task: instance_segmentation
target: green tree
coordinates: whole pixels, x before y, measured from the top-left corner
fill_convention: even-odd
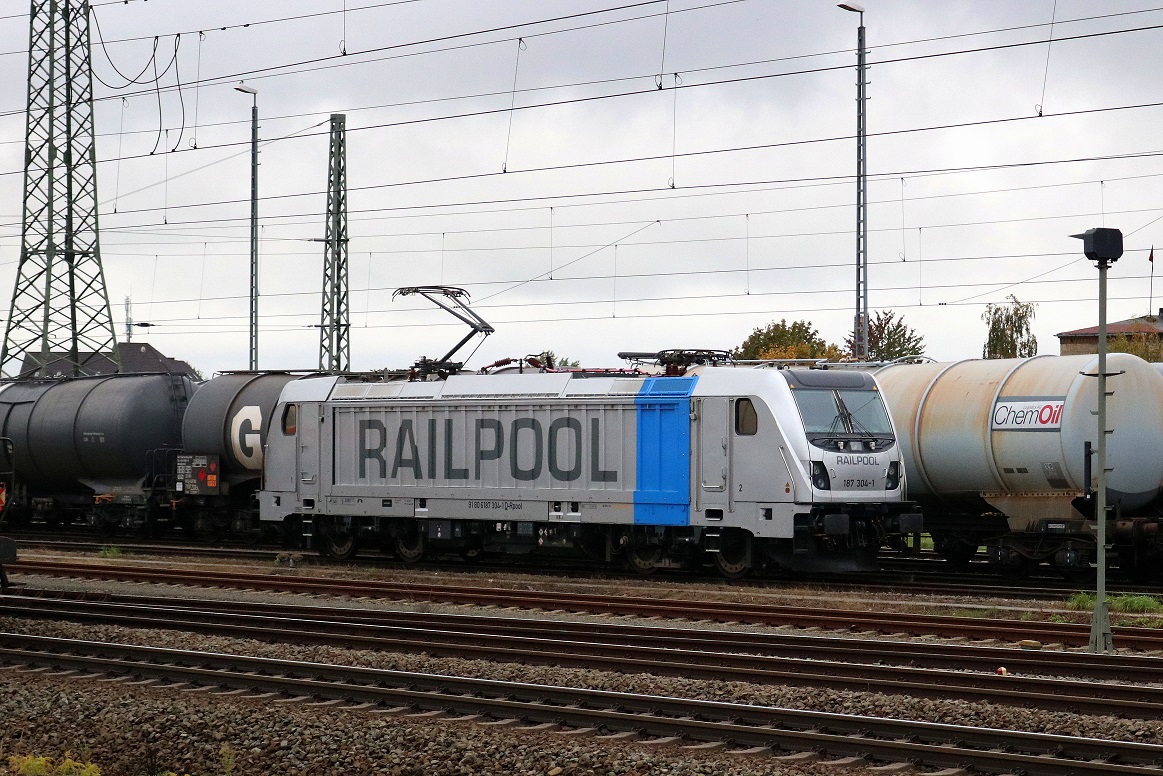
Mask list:
[[[573,368],[580,367],[580,361],[567,358],[566,356],[559,356],[551,349],[537,355],[549,369],[560,368]]]
[[[870,359],[876,361],[889,361],[902,358],[921,356],[924,352],[923,336],[905,324],[902,317],[898,317],[893,310],[883,311],[878,310],[869,322],[868,333]],[[853,348],[853,338],[850,334],[845,340],[846,351],[851,353]]]
[[[1149,330],[1122,335],[1108,336],[1108,352],[1119,352],[1133,354],[1149,362],[1163,362],[1163,341],[1154,330]]]
[[[738,347],[731,352],[736,359],[761,359],[821,358],[838,359],[843,355],[839,348],[826,342],[808,321],[795,321],[789,325],[785,319],[762,328],[756,328],[748,338]]]
[[[1036,304],[1032,303],[1022,303],[1013,295],[1009,295],[1009,304],[988,304],[981,318],[988,326],[987,338],[983,348],[983,358],[990,359],[1036,356],[1038,348],[1037,340],[1032,330]]]

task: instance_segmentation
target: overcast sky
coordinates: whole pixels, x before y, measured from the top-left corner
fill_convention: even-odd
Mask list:
[[[162,90],[95,86],[102,261],[119,339],[131,296],[134,320],[154,325],[133,341],[145,340],[207,373],[247,367],[250,97],[231,88],[241,80],[259,90],[261,255],[259,367],[314,368],[317,362],[330,114],[346,113],[353,369],[406,368],[419,356],[442,356],[467,330],[413,298],[392,300],[397,287],[434,283],[462,286],[495,330],[468,362],[475,366],[550,349],[590,366],[618,366],[616,352],[702,346],[736,347],[755,328],[781,319],[810,321],[824,338],[842,345],[855,305],[856,15],[823,0],[233,0],[95,2],[94,70],[112,87],[125,83],[113,67],[151,82],[155,49]],[[1163,10],[1145,2],[867,0],[870,309],[894,311],[926,338],[927,354],[940,360],[980,357],[985,305],[1013,295],[1036,304],[1040,353],[1058,353],[1056,333],[1097,323],[1097,273],[1068,235],[1101,225],[1123,229],[1126,253],[1111,272],[1109,320],[1115,321],[1163,308],[1163,279],[1153,299],[1147,253],[1157,242],[1163,251],[1160,123]],[[28,3],[5,0],[0,20],[0,296],[10,299],[20,248]]]

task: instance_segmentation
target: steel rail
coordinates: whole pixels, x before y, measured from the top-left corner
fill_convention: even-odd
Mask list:
[[[720,650],[790,656],[814,655],[822,659],[849,660],[860,658],[889,664],[990,671],[999,666],[1052,676],[1121,681],[1131,676],[1144,683],[1163,683],[1163,661],[1156,657],[1117,653],[1062,652],[1057,650],[1021,649],[973,644],[954,644],[780,633],[763,633],[698,627],[654,626],[621,623],[439,613],[229,600],[214,600],[34,589],[26,588],[0,595],[0,606],[10,597],[95,601],[151,607],[207,609],[224,612],[319,620],[336,623],[359,623],[492,634],[505,633],[535,637],[652,645],[666,643],[677,648],[704,649],[709,645]]]
[[[864,572],[818,572],[795,577],[796,582],[828,589],[853,589],[909,593],[921,590],[930,595],[964,596],[968,593],[979,596],[1038,601],[1064,599],[1079,590],[1079,583],[1072,585],[1048,569],[1043,576],[1013,579],[1005,578],[1005,572],[980,563],[978,570],[954,568],[940,556],[913,557],[886,551],[878,558],[883,570]],[[386,555],[368,554],[338,562],[306,551],[298,562],[306,567],[367,566],[430,571],[447,570],[462,573],[476,573],[487,571],[561,575],[563,571],[580,581],[598,574],[631,582],[643,580],[639,573],[608,566],[598,566],[582,561],[571,561],[565,569],[560,561],[516,564],[478,560],[470,565],[458,557],[448,561],[435,559],[413,566]],[[185,544],[146,541],[128,542],[114,540],[114,546],[127,554],[178,555],[265,561],[287,551],[280,546],[239,542],[225,545]],[[21,548],[96,553],[110,545],[110,541],[86,541],[27,533],[13,532]],[[705,573],[695,570],[669,577],[668,581],[700,583],[710,580],[722,582],[721,576],[709,569]],[[731,581],[738,588],[761,592],[769,584],[787,581],[778,576]],[[1121,594],[1153,594],[1159,591],[1158,586],[1130,584],[1124,581],[1117,588]]]
[[[977,672],[870,663],[867,655],[851,649],[839,660],[829,660],[808,651],[796,657],[735,653],[721,643],[708,650],[706,642],[693,649],[678,645],[677,635],[664,636],[652,644],[626,644],[617,641],[513,634],[500,619],[492,632],[448,628],[344,622],[334,617],[320,619],[223,612],[211,606],[203,608],[8,598],[0,598],[0,613],[56,620],[62,619],[132,627],[177,629],[243,638],[295,643],[323,644],[345,648],[419,652],[440,656],[642,673],[698,679],[818,687],[851,691],[880,692],[920,697],[992,702],[1070,712],[1154,719],[1163,718],[1163,687],[1046,678],[1027,675],[997,675],[992,668]]]
[[[302,698],[332,699],[450,713],[614,731],[619,730],[663,737],[677,736],[690,741],[726,741],[740,747],[765,747],[788,752],[825,752],[832,757],[856,757],[885,762],[917,762],[934,767],[968,767],[999,773],[1020,771],[1031,776],[1134,774],[1144,776],[1163,775],[1163,746],[1138,743],[748,705],[376,669],[361,668],[117,644],[0,634],[0,662],[61,670],[103,673]]]
[[[668,617],[773,625],[933,635],[985,639],[1007,638],[1015,641],[1030,639],[1079,646],[1088,643],[1088,626],[1078,624],[850,610],[837,610],[735,602],[517,590],[476,586],[454,586],[378,581],[348,581],[317,577],[197,571],[153,568],[147,569],[76,563],[56,563],[22,560],[8,566],[10,572],[135,581],[178,583],[204,587],[215,586],[330,595],[367,596],[394,599],[427,600],[456,604],[512,606],[531,609],[553,609],[651,617]],[[1115,646],[1145,650],[1163,649],[1163,631],[1150,628],[1114,627]]]

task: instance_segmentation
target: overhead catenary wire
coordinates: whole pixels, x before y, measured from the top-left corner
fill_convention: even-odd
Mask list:
[[[355,214],[353,221],[392,221],[404,219],[441,218],[456,216],[535,211],[545,211],[546,205],[444,213],[384,213],[382,207],[348,211]],[[915,203],[953,198],[1023,192],[1094,184],[1098,179],[1079,180],[920,195],[914,198]],[[245,217],[233,218],[193,219],[164,225],[160,223],[102,227],[104,232],[136,232],[174,226],[197,227],[204,230],[233,229],[232,221],[244,222]],[[438,233],[455,234],[477,234],[501,232],[540,231],[544,227],[527,225],[470,229],[369,234],[365,237],[404,237],[431,236]],[[672,194],[668,192],[662,196],[598,201],[581,206],[588,207],[714,196],[721,199],[722,193],[685,192]],[[851,201],[825,204],[749,211],[751,215],[791,214],[852,207]],[[286,226],[309,223],[305,221],[289,221],[285,219],[315,218],[323,215],[322,211],[303,212],[270,216],[268,220]],[[743,211],[731,211],[726,213],[668,217],[666,222],[685,222],[737,217],[743,215]],[[637,221],[607,221],[558,224],[562,229],[626,225]],[[1108,182],[1137,180],[1163,177],[1163,172],[1105,177]],[[786,189],[780,186],[751,188],[737,193],[750,194]],[[201,235],[170,234],[179,237],[188,236],[198,240],[204,239]],[[550,205],[549,210],[578,206],[568,205]],[[872,200],[871,205],[885,204],[890,200]],[[14,222],[0,227],[18,228],[20,223]],[[844,182],[834,182],[826,185],[839,187]]]
[[[811,306],[783,307],[776,309],[739,309],[725,308],[708,311],[685,308],[677,312],[621,313],[618,318],[630,320],[654,320],[724,316],[748,316],[752,317],[837,312],[844,312],[851,308],[848,304],[836,306]],[[494,319],[498,325],[561,323],[575,323],[591,321],[610,321],[609,313],[593,315],[499,319]],[[203,334],[238,334],[247,330],[224,324],[233,328],[200,328],[196,330],[159,330],[154,334],[186,335],[194,333]],[[1040,305],[1075,305],[1085,302],[1093,302],[1093,298],[1088,296],[1066,298],[1052,296],[1029,298],[1029,302]],[[359,328],[371,330],[413,328],[418,324],[414,321],[397,323],[369,323]],[[937,303],[943,307],[985,307],[989,302],[968,301],[964,302]],[[300,331],[304,324],[266,326],[263,331]],[[447,322],[441,317],[424,322],[425,328],[461,325]],[[1115,295],[1109,297],[1111,301],[1133,301],[1143,299],[1141,294]],[[432,313],[426,307],[406,310],[383,311],[385,313]],[[914,309],[922,306],[909,301],[893,305],[894,309]],[[828,293],[843,294],[851,293],[848,289]],[[1080,279],[1074,282],[1085,283],[1087,279]],[[735,297],[744,298],[738,292]]]
[[[870,62],[869,66],[879,66],[970,54],[991,52],[995,51],[1041,45],[1048,42],[1045,38],[947,51],[889,58]],[[701,82],[695,82],[685,85],[684,88],[694,88],[712,85],[742,83],[759,80],[847,70],[850,65],[835,65],[780,72]],[[299,63],[235,72],[219,76],[199,82],[206,85],[223,84],[244,78],[253,79],[270,76],[269,71],[293,66],[297,64],[305,64],[318,60],[306,60]],[[1147,32],[1163,28],[1163,24],[1077,34],[1072,36],[1059,37],[1054,40],[1059,43],[1141,32]],[[348,56],[334,55],[321,59],[326,60],[339,59],[332,67],[349,66],[356,63],[348,60]],[[706,6],[684,9],[684,11],[699,10],[720,5],[733,4],[745,0],[722,0]],[[0,111],[0,117],[22,114],[22,108],[6,111]],[[771,60],[771,62],[783,61],[820,56],[816,54]],[[414,42],[384,47],[390,49],[419,45],[423,42]],[[579,101],[625,96],[624,92],[612,95],[594,98],[578,98]],[[541,22],[527,22],[511,26],[515,29]],[[560,105],[569,104],[574,101],[557,101],[547,105]],[[508,38],[490,43],[510,43],[516,38]],[[686,69],[687,74],[703,71],[695,69]],[[441,120],[446,117],[424,119],[424,121]],[[475,33],[464,33],[463,35],[481,34],[479,30]],[[96,98],[98,102],[112,97]],[[649,0],[646,4],[664,0]],[[541,105],[532,105],[526,107],[544,107]],[[704,68],[704,70],[713,70],[718,68]],[[888,46],[878,46],[879,50]],[[373,49],[369,51],[377,51],[385,49]],[[532,33],[524,37],[533,37]],[[642,90],[647,92],[652,89]]]
[[[1107,159],[1120,158],[1135,158],[1135,155],[1128,155],[1124,156],[1119,156],[1103,157]],[[411,185],[414,183],[420,183],[420,181],[402,181],[402,183],[392,185]],[[938,171],[940,172],[925,173],[925,175],[944,175],[945,171]],[[401,208],[401,212],[408,212],[408,208]],[[750,239],[751,235],[744,236],[745,241]],[[163,206],[162,211],[165,215],[166,209]],[[568,202],[561,206],[569,206]],[[1046,218],[1054,218],[1054,216],[1046,216]],[[615,192],[615,195],[619,195],[621,192]],[[624,272],[621,277],[627,277]],[[445,230],[442,230],[442,234],[444,234]],[[743,185],[751,185],[749,184],[740,184]],[[129,215],[128,211],[125,215]],[[562,249],[569,249],[566,247]],[[585,225],[579,225],[579,227]],[[713,151],[707,151],[710,152],[715,152]],[[815,185],[813,184],[807,184],[810,185]],[[673,153],[671,156],[673,157]],[[749,258],[748,261],[749,264]]]
[[[624,280],[679,278],[734,275],[743,274],[747,269],[732,267],[725,268],[639,272],[620,272],[619,277]],[[1010,255],[942,256],[925,259],[925,264],[992,261],[1022,259],[1055,259],[1073,255],[1066,252]],[[822,269],[848,267],[849,262],[834,261],[782,266],[751,266],[750,272],[757,274],[805,272]],[[175,305],[208,302],[237,301],[248,297],[241,295],[231,295],[208,297],[200,296],[156,300],[160,304]],[[537,278],[530,280],[503,279],[489,280],[466,280],[461,283],[468,288],[486,288],[492,286],[549,282],[547,278]],[[598,272],[584,275],[558,277],[553,280],[555,285],[565,285],[571,282],[609,281],[614,277],[611,273]],[[288,299],[318,296],[319,290],[274,292],[265,294],[266,299]],[[363,289],[353,289],[359,292],[392,292],[396,286],[369,286]],[[989,282],[968,283],[946,284],[941,288],[956,288],[989,285]],[[895,260],[873,260],[870,265],[894,265]],[[877,290],[908,290],[911,286],[887,287]],[[492,307],[523,306],[526,302],[487,306]],[[1073,259],[1065,264],[1055,267],[1054,271],[1078,262]],[[840,293],[843,289],[820,291],[820,293]],[[797,290],[790,293],[818,293],[814,290],[801,291]],[[151,259],[156,254],[138,254]],[[1148,249],[1140,249],[1138,253],[1145,253]],[[482,304],[488,297],[477,300]],[[582,258],[602,252],[599,250]],[[374,261],[375,253],[368,255]],[[544,304],[558,303],[552,300]],[[743,296],[751,295],[745,291]]]

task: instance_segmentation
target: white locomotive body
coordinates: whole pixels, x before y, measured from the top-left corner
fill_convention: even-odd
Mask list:
[[[436,550],[474,557],[483,552],[528,553],[574,550],[608,562],[620,556],[642,572],[709,559],[726,575],[738,575],[764,565],[791,568],[840,567],[871,558],[882,545],[921,529],[920,518],[903,499],[903,470],[892,424],[872,376],[855,372],[749,370],[709,367],[689,376],[606,375],[569,372],[453,376],[441,381],[361,382],[339,377],[314,377],[285,385],[266,442],[263,488],[259,495],[261,521],[300,525],[329,554],[348,557],[363,541],[376,540],[407,561]]]

